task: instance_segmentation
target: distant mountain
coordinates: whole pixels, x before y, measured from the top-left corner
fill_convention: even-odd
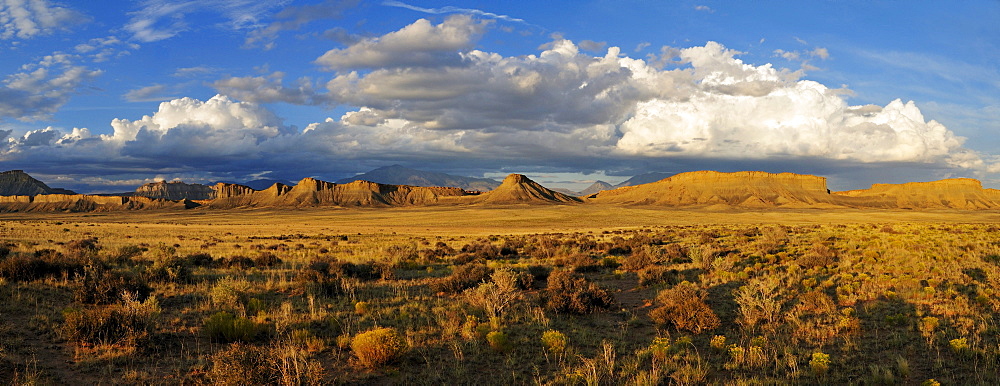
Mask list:
[[[425,187],[456,187],[468,190],[487,191],[492,190],[500,186],[500,182],[492,179],[457,176],[443,173],[431,172],[412,169],[397,165],[393,165],[375,169],[366,173],[336,181],[337,184],[345,184],[356,181],[367,181],[392,185],[405,185]]]
[[[619,187],[640,185],[659,181],[674,175],[674,173],[653,172],[649,173],[637,175],[619,184],[613,187]]]
[[[11,170],[0,173],[0,196],[31,196],[43,194],[77,194],[69,190],[57,188],[51,188],[44,183],[32,177],[21,170]]]
[[[572,196],[578,196],[581,194],[578,192],[576,192],[566,188],[551,188],[552,191]]]
[[[587,196],[593,194],[598,193],[602,191],[614,189],[615,187],[609,183],[599,180],[594,183],[587,188],[578,193],[579,196]]]
[[[255,180],[249,181],[238,185],[242,185],[259,191],[261,190],[265,190],[275,184],[289,185],[289,186],[294,184],[289,181],[285,180],[267,179],[259,179]]]

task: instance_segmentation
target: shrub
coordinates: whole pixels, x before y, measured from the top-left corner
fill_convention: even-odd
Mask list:
[[[136,245],[126,245],[118,248],[109,258],[110,261],[121,264],[129,261],[133,259],[142,255],[147,249],[140,247]]]
[[[959,354],[963,354],[969,351],[969,347],[968,342],[966,338],[956,338],[958,339],[953,339],[949,341],[949,345],[954,352]]]
[[[244,317],[236,316],[230,313],[223,311],[212,315],[205,321],[204,328],[205,333],[214,341],[225,342],[251,342],[256,340],[262,332],[264,330],[254,322]]]
[[[546,280],[550,274],[552,270],[548,267],[540,265],[532,265],[527,267],[527,273],[532,276],[534,280]]]
[[[501,352],[505,352],[509,350],[509,343],[508,338],[506,334],[500,331],[491,331],[486,335],[486,339],[489,345],[494,351]]]
[[[655,263],[653,257],[649,254],[645,248],[644,249],[635,251],[626,257],[625,258],[622,263],[622,269],[629,271],[638,271]]]
[[[206,253],[198,253],[194,254],[191,254],[185,257],[184,259],[186,263],[191,266],[204,267],[212,266],[214,262],[213,258],[210,254]]]
[[[460,251],[461,252],[468,255],[471,260],[477,259],[492,260],[500,257],[500,249],[487,240],[481,239],[463,246]]]
[[[822,267],[835,263],[837,255],[836,251],[823,243],[817,242],[812,246],[810,250],[798,259],[797,263],[805,268]]]
[[[267,252],[262,252],[258,257],[254,259],[254,265],[262,267],[273,267],[278,265],[282,263],[282,260],[273,253]]]
[[[547,351],[557,355],[564,353],[568,344],[568,338],[562,333],[555,330],[548,330],[543,333],[541,339],[544,346]]]
[[[659,265],[652,265],[642,269],[638,272],[639,286],[647,286],[659,284],[665,284],[672,285],[676,284],[680,281],[681,275],[678,270]]]
[[[547,292],[549,298],[547,306],[557,312],[577,314],[587,314],[612,307],[613,300],[610,294],[604,289],[593,283],[589,282],[580,275],[567,271],[555,271],[548,277]]]
[[[87,270],[83,280],[74,292],[74,299],[79,302],[87,304],[110,304],[121,300],[124,293],[132,295],[136,300],[143,301],[151,294],[152,288],[143,281],[133,276],[110,272],[99,268],[92,268]]]
[[[296,287],[292,294],[299,295],[309,294],[320,296],[335,296],[340,295],[343,291],[340,279],[332,276],[325,272],[311,268],[307,268],[298,272],[295,277]]]
[[[220,307],[226,307],[232,309],[241,309],[248,299],[248,293],[251,287],[250,282],[242,278],[225,277],[216,283],[208,293],[213,305]]]
[[[26,282],[51,277],[74,277],[83,274],[84,265],[74,260],[69,259],[63,254],[51,249],[41,249],[29,255],[17,254],[9,255],[0,261],[0,277],[13,281]]]
[[[219,260],[218,265],[222,267],[233,269],[247,269],[255,267],[255,261],[247,257],[240,255],[236,255],[238,256],[233,256],[227,259],[225,258]]]
[[[96,258],[100,248],[97,238],[88,238],[86,239],[76,240],[68,242],[65,246],[67,251],[67,255],[70,259],[84,262],[88,262]]]
[[[365,281],[376,280],[380,278],[391,278],[392,273],[390,268],[387,273],[386,265],[376,264],[375,262],[371,262],[360,264],[338,261],[335,259],[319,259],[311,261],[306,270],[313,270],[329,277],[342,278],[354,278]]]
[[[173,282],[182,283],[189,282],[192,277],[191,270],[184,259],[176,258],[156,259],[151,266],[148,266],[143,274],[143,278],[148,281],[155,282]]]
[[[369,303],[362,301],[358,301],[360,302],[356,302],[354,307],[355,309],[355,313],[359,315],[364,315],[369,313],[370,311]]]
[[[697,334],[705,330],[715,329],[721,324],[718,317],[705,302],[707,295],[704,291],[699,289],[692,283],[685,281],[669,289],[661,291],[657,297],[657,301],[663,305],[651,311],[650,315],[653,320],[660,324],[672,323],[679,329],[687,330]]]
[[[354,337],[351,343],[351,348],[359,363],[364,367],[375,368],[390,362],[402,356],[405,351],[405,347],[404,343],[394,328],[383,328],[374,329],[361,333]]]
[[[811,369],[815,375],[820,376],[826,374],[829,369],[830,361],[830,355],[820,352],[816,352],[812,354],[811,359],[809,363]]]
[[[739,315],[736,322],[748,331],[755,329],[759,324],[766,329],[773,329],[780,318],[782,305],[778,280],[764,278],[759,280],[754,280],[734,291],[734,299],[739,306]]]
[[[491,271],[487,266],[479,264],[469,264],[465,265],[456,266],[454,270],[450,276],[439,279],[431,283],[431,289],[437,292],[457,293],[476,286],[483,281],[490,275]]]
[[[233,343],[226,349],[215,353],[212,357],[212,368],[209,376],[214,384],[227,385],[266,384],[277,384],[281,375],[273,365],[268,350],[263,347],[240,343]]]
[[[126,295],[122,303],[116,304],[78,309],[68,309],[64,311],[64,323],[61,331],[68,340],[86,344],[120,344],[128,346],[134,346],[145,342],[155,327],[156,318],[160,311],[157,299],[152,296],[141,303],[130,296]]]

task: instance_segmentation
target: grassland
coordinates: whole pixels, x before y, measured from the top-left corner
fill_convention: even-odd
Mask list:
[[[570,205],[438,208],[132,212],[101,214],[11,214],[0,217],[0,377],[16,384],[112,383],[267,384],[387,383],[566,384],[750,384],[755,383],[996,384],[1000,349],[1000,232],[997,212],[812,210],[714,211]]]

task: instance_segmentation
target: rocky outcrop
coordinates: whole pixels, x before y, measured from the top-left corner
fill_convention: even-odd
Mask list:
[[[157,199],[176,200],[204,200],[214,198],[215,190],[211,187],[197,183],[190,184],[178,181],[168,182],[161,181],[159,182],[145,184],[137,188],[132,195]]]
[[[32,177],[21,170],[9,170],[11,171],[0,172],[0,196],[31,196],[47,194],[76,194],[76,193],[65,189],[51,188],[44,183]]]
[[[750,208],[777,207],[823,207],[838,206],[837,200],[830,195],[826,187],[826,179],[822,177],[789,173],[776,174],[756,171],[725,173],[710,171],[701,171],[678,174],[656,182],[604,191],[591,196],[589,201],[622,204],[638,204],[672,206],[703,206],[720,205]]]
[[[213,193],[211,198],[215,199],[222,198],[226,198],[251,194],[257,191],[249,187],[244,185],[219,182],[212,186]]]
[[[556,203],[565,204],[582,202],[579,198],[553,191],[542,186],[523,175],[519,174],[510,174],[504,180],[499,187],[491,191],[482,194],[473,201],[478,203],[496,205],[500,205],[534,203]]]

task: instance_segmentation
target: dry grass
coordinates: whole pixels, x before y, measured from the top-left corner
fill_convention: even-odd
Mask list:
[[[819,211],[711,212],[593,205],[584,207],[434,208],[215,212],[211,211],[8,215],[0,218],[0,265],[9,264],[0,286],[0,377],[55,383],[207,383],[238,379],[284,384],[339,383],[581,383],[646,384],[671,383],[920,383],[932,378],[945,383],[997,383],[1000,358],[1000,237],[994,212]],[[386,353],[361,348],[368,331],[393,331],[391,340]],[[83,324],[85,312],[127,322]]]

